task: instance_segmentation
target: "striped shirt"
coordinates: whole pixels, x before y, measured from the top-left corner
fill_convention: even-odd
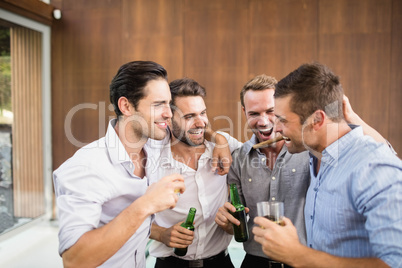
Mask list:
[[[402,161],[393,154],[385,144],[376,143],[372,138],[363,135],[362,127],[353,126],[351,131],[329,146],[323,151],[319,173],[315,174],[317,159],[310,154],[310,165],[311,183],[307,193],[305,211],[305,216],[308,246],[314,249],[326,252],[335,256],[360,258],[369,257],[378,257],[392,267],[401,267],[402,261]]]

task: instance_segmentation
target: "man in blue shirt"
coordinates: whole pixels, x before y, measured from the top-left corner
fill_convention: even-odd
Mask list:
[[[402,258],[402,194],[402,162],[383,144],[379,144],[369,137],[364,135],[361,127],[348,125],[343,116],[342,109],[343,90],[338,78],[325,65],[317,64],[304,64],[284,78],[277,84],[275,92],[275,114],[278,119],[277,129],[284,137],[289,152],[296,153],[308,150],[310,154],[310,167],[311,183],[307,193],[304,213],[307,233],[307,246],[300,244],[295,228],[289,219],[285,218],[285,227],[280,226],[260,217],[255,218],[256,225],[253,229],[256,241],[261,243],[264,253],[274,259],[296,267],[388,267],[400,267]]]

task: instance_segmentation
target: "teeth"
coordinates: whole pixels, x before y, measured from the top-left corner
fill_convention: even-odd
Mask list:
[[[165,126],[168,124],[165,122],[160,122],[155,124],[157,124],[157,125],[161,126]]]
[[[290,138],[289,138],[285,136],[283,136],[284,140],[286,141],[290,141]]]
[[[189,133],[194,134],[200,134],[204,131],[203,130],[199,130],[197,131],[189,131]]]
[[[269,132],[274,128],[270,127],[272,128],[264,129],[259,129],[260,132]]]

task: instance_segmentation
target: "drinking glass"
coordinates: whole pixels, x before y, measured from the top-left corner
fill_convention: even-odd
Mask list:
[[[282,202],[276,202],[264,201],[262,202],[258,202],[257,205],[257,212],[258,216],[264,217],[282,226],[284,225],[283,219],[284,215],[284,203]]]
[[[182,168],[174,166],[171,166],[167,167],[163,167],[163,177],[164,177],[175,174],[182,174]],[[178,195],[180,195],[180,190],[178,189],[176,189],[175,192]]]

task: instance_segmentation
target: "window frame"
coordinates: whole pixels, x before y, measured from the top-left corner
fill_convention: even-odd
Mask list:
[[[44,203],[45,213],[29,222],[0,235],[0,241],[7,239],[45,220],[50,220],[52,217],[53,205],[52,166],[52,151],[51,128],[51,27],[46,25],[10,12],[0,8],[0,17],[5,21],[27,28],[34,30],[42,34],[42,114],[42,141],[43,146],[42,150],[43,158],[44,193]]]

